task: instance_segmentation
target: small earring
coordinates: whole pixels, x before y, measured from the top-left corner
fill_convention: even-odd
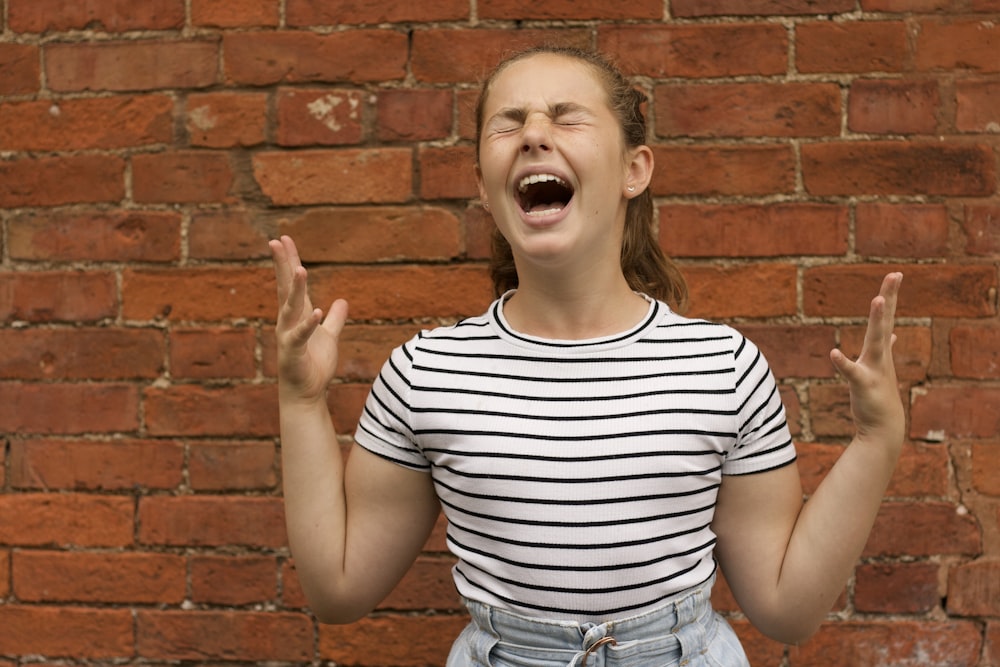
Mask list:
[[[482,204],[483,208],[487,211],[491,210],[490,209],[489,203],[488,201],[484,201]]]
[[[630,185],[626,187],[629,192],[633,192],[636,190],[636,186],[632,185]]]

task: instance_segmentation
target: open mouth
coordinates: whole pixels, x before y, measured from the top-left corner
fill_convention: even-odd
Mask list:
[[[532,216],[543,216],[556,213],[564,208],[573,197],[574,191],[572,187],[562,179],[552,174],[533,174],[523,177],[518,184],[516,196],[519,205],[526,214]]]

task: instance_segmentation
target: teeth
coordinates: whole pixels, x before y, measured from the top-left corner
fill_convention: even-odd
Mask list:
[[[520,192],[524,192],[528,185],[543,182],[553,181],[561,185],[566,186],[566,183],[560,178],[551,174],[532,174],[521,179],[518,185],[518,189]]]
[[[562,207],[538,211],[530,211],[526,212],[526,215],[534,217],[539,217],[554,214],[562,210]]]

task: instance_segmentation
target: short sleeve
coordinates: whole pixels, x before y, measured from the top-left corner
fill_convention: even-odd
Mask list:
[[[737,404],[736,410],[738,423],[737,438],[733,449],[729,452],[723,465],[723,474],[734,475],[758,473],[788,465],[796,460],[796,453],[787,424],[786,415],[775,379],[767,362],[760,350],[749,340],[734,330],[736,380],[735,393]]]

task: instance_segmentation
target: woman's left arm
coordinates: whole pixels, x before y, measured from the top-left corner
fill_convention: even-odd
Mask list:
[[[831,361],[850,384],[851,408],[857,434],[807,503],[803,504],[798,470],[791,465],[764,473],[725,477],[720,489],[713,527],[718,539],[716,554],[735,598],[754,625],[763,633],[785,643],[798,643],[813,634],[839,596],[866,542],[902,447],[905,419],[892,357],[895,310],[902,274],[895,273],[885,276],[879,295],[873,299],[862,351],[857,361],[848,360],[838,349],[831,352]]]

